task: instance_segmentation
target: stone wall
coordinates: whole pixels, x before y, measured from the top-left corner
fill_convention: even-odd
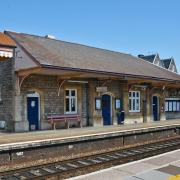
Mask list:
[[[93,81],[89,80],[88,84],[75,83],[65,82],[62,87],[60,91],[60,95],[58,97],[58,85],[56,76],[34,75],[30,76],[23,82],[20,95],[16,95],[16,107],[18,107],[16,113],[16,123],[17,131],[28,131],[27,108],[27,94],[33,91],[40,93],[40,105],[41,103],[40,112],[41,110],[40,117],[40,125],[41,129],[50,129],[50,124],[47,123],[47,116],[54,114],[65,114],[64,98],[65,100],[65,89],[73,88],[77,89],[78,95],[78,112],[81,116],[83,124],[83,126],[90,126],[103,125],[102,112],[101,110],[95,110],[95,97],[102,97],[103,93],[96,92],[96,87],[99,86],[98,81],[93,80]],[[111,95],[112,99],[112,124],[117,124],[117,110],[115,110],[115,98],[120,98],[122,103],[122,97],[123,91],[122,84],[118,81],[112,81],[107,83],[108,91],[107,93]],[[63,125],[59,127],[62,127]],[[104,82],[99,82],[102,83]]]
[[[65,89],[77,89],[77,100],[78,102],[77,113],[81,115],[83,126],[103,126],[102,110],[95,110],[95,98],[102,98],[103,94],[108,94],[111,96],[112,120],[112,125],[117,125],[117,112],[120,111],[115,109],[115,99],[118,98],[121,100],[121,110],[125,110],[125,123],[128,124],[139,123],[153,121],[152,102],[152,97],[157,96],[159,100],[159,120],[165,120],[165,113],[161,111],[161,107],[164,103],[165,97],[161,88],[146,88],[133,86],[130,90],[135,91],[140,91],[140,112],[129,112],[129,90],[128,82],[122,82],[118,80],[108,81],[99,80],[95,80],[89,79],[88,83],[84,83],[70,82],[66,81],[61,88],[59,97],[58,94],[58,85],[57,76],[31,75],[23,82],[20,95],[15,97],[16,101],[16,122],[15,129],[24,131],[27,130],[28,132],[27,107],[27,94],[33,91],[38,92],[40,96],[40,129],[50,129],[50,124],[47,123],[47,116],[50,116],[52,114],[65,114],[65,107],[64,103],[65,97]],[[102,85],[107,87],[107,92],[97,92],[95,87],[101,87]],[[77,123],[71,123],[70,126],[77,126]],[[64,127],[64,123],[62,123],[58,128]]]
[[[61,86],[59,97],[58,94],[58,84],[57,77],[55,76],[35,75],[31,75],[33,76],[30,76],[23,82],[20,95],[16,96],[16,106],[22,106],[16,110],[21,112],[16,112],[17,116],[16,119],[17,127],[22,126],[23,123],[24,125],[20,128],[23,130],[17,129],[17,131],[24,131],[28,130],[27,109],[27,94],[30,93],[35,92],[39,93],[40,97],[40,129],[49,129],[51,128],[49,123],[47,123],[47,116],[58,114],[64,114],[65,112],[64,99],[65,101],[65,89],[72,88],[77,89],[77,96],[78,102],[77,113],[81,115],[83,124],[83,126],[87,126],[87,108],[86,110],[87,104],[87,88],[86,84],[76,83],[71,83],[65,82],[62,87]],[[63,123],[58,126],[60,127],[64,127],[64,123]],[[78,125],[75,123],[70,124],[74,126]],[[17,120],[21,119],[21,121]]]
[[[2,61],[0,61],[0,95],[1,93],[0,102],[0,122],[1,128],[4,128],[9,131],[13,131],[14,129],[14,90],[15,89],[14,84],[14,60],[13,58]]]
[[[145,100],[146,92],[146,90],[141,90],[141,88],[133,88],[133,87],[129,90],[134,91],[140,91],[140,112],[129,112],[129,93],[128,84],[124,84],[123,89],[123,108],[125,112],[125,124],[131,124],[142,123],[143,121],[143,110],[144,112],[143,104],[143,100]]]
[[[89,84],[89,93],[90,91],[89,97],[89,101],[91,105],[90,105],[89,109],[90,123],[94,126],[101,126],[103,125],[102,110],[96,110],[95,107],[95,98],[102,98],[103,93],[104,94],[107,94],[111,96],[111,100],[112,100],[111,104],[112,116],[112,124],[117,124],[117,115],[116,115],[118,110],[115,109],[115,98],[120,98],[122,103],[122,98],[123,92],[122,94],[123,88],[123,87],[120,81],[111,81],[107,82],[101,81],[90,81]],[[96,92],[96,87],[101,87],[102,85],[107,87],[107,92]]]
[[[157,96],[158,98],[159,104],[158,115],[158,119],[161,120],[165,120],[165,113],[163,112],[161,112],[161,107],[164,106],[165,99],[162,89],[153,87],[154,88],[152,88],[132,87],[130,90],[135,91],[140,91],[140,112],[129,112],[129,96],[128,98],[129,93],[128,84],[124,84],[123,89],[123,102],[124,106],[123,106],[125,113],[125,123],[128,124],[137,123],[148,122],[153,121],[153,101],[152,103],[153,96]]]

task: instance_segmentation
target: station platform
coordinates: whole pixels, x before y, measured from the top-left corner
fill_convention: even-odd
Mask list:
[[[71,180],[96,180],[94,179],[103,180],[110,180],[108,179],[115,180],[180,180],[180,150],[177,150],[170,152],[156,156],[149,158],[148,158],[134,162],[129,163],[122,165],[111,167],[111,168],[92,173],[72,178],[68,179]]]
[[[35,145],[43,143],[43,145],[46,141],[46,145],[49,143],[56,143],[64,142],[62,143],[78,140],[86,140],[91,139],[92,141],[94,137],[96,140],[97,138],[108,137],[116,135],[123,135],[134,134],[140,132],[146,132],[151,130],[152,129],[156,130],[176,126],[180,127],[180,119],[175,119],[177,120],[172,120],[160,121],[144,123],[125,125],[116,125],[108,126],[94,127],[72,128],[68,129],[48,130],[38,131],[19,133],[14,133],[0,132],[0,148],[11,146],[11,147],[20,145],[33,144]]]
[[[0,133],[0,172],[13,169],[39,165],[77,158],[99,154],[118,150],[123,148],[132,147],[145,144],[157,142],[169,139],[176,138],[180,137],[180,119],[176,120],[172,120],[138,124],[124,125],[118,125],[98,127],[90,127],[63,129],[56,130],[38,131],[29,132],[21,133]]]

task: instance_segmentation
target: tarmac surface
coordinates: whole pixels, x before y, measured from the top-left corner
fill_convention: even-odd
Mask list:
[[[170,152],[156,156],[133,162],[122,165],[112,167],[112,168],[107,169],[84,175],[72,178],[69,180],[122,180],[180,180],[180,150],[177,150]]]
[[[144,130],[152,128],[164,127],[174,125],[180,125],[180,119],[175,119],[177,120],[172,120],[160,121],[144,123],[126,125],[117,125],[105,126],[93,127],[73,128],[67,129],[49,130],[35,131],[20,133],[14,133],[0,132],[0,146],[8,144],[19,144],[27,142],[42,141],[58,139],[60,140],[63,139],[83,137],[90,137],[98,135],[110,134],[113,133],[133,131],[141,129]]]

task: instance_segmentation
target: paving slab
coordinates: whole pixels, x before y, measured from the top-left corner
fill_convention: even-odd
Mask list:
[[[155,165],[160,166],[171,163],[177,161],[177,158],[166,156],[161,156],[159,157],[158,157],[150,159],[143,161],[146,163]]]
[[[172,163],[171,164],[175,166],[180,167],[180,160]],[[179,155],[179,157],[180,157],[180,156]]]
[[[115,169],[127,172],[131,174],[135,174],[137,173],[146,171],[150,169],[154,169],[158,167],[157,165],[145,163],[143,162],[139,162],[134,164],[123,166],[124,167],[119,167],[115,168],[117,167],[113,168]]]
[[[153,170],[140,174],[136,175],[137,178],[145,180],[165,180],[172,176],[171,174],[166,173],[155,170]]]
[[[138,177],[131,176],[133,177],[128,177],[122,179],[124,180],[143,180],[138,178]]]
[[[180,174],[180,167],[179,167],[172,165],[168,165],[170,166],[166,166],[155,170],[166,173],[173,175],[177,175]]]
[[[180,157],[180,151],[179,151],[172,153],[168,154],[169,157],[178,158]]]
[[[89,176],[86,177],[86,176],[79,177],[78,179],[81,180],[97,180],[95,179],[100,180],[111,180],[115,179],[118,180],[122,180],[124,176],[125,177],[130,176],[132,175],[126,172],[114,170],[109,171],[111,172],[107,171],[105,171],[97,173],[93,175]]]

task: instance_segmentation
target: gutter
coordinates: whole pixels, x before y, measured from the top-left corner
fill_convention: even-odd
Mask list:
[[[14,48],[12,49],[16,48],[16,45],[11,45],[1,44],[0,42],[0,47],[10,48]]]

